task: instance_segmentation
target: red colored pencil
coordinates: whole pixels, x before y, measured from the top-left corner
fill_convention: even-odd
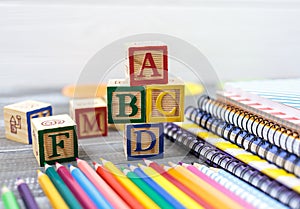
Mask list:
[[[186,187],[182,184],[176,179],[165,171],[162,167],[155,162],[148,160],[144,159],[145,164],[155,170],[172,183],[181,190],[189,196],[199,204],[205,208],[210,209],[212,209],[211,205],[210,205],[196,194],[188,188]]]
[[[105,180],[107,184],[109,184],[111,188],[113,188],[118,195],[132,208],[139,209],[144,209],[145,207],[135,199],[135,197],[130,194],[116,179],[109,171],[104,168],[100,164],[94,163],[93,163],[95,167],[96,172]]]
[[[98,208],[96,206],[88,196],[77,182],[72,176],[69,172],[67,168],[62,165],[58,163],[56,163],[56,166],[57,172],[62,179],[71,191],[78,201],[79,201],[83,208],[96,209]]]

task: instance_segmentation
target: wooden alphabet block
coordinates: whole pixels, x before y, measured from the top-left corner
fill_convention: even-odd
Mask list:
[[[152,85],[146,86],[146,98],[147,104],[146,111],[147,119],[146,117],[147,122],[180,122],[184,120],[184,84],[178,80],[170,80],[169,85]]]
[[[5,106],[4,109],[4,114],[5,132],[6,138],[19,142],[27,144],[32,144],[31,131],[31,119],[39,117],[52,116],[52,108],[50,104],[31,100],[21,102]]]
[[[75,160],[78,155],[78,145],[76,131],[76,125],[74,121],[67,115],[58,115],[54,116],[40,118],[36,118],[32,119],[32,126],[33,152],[40,166],[44,166],[44,163],[52,164],[56,162],[64,162],[71,161]]]
[[[134,160],[138,159],[151,157],[152,158],[162,158],[164,150],[164,142],[163,123],[157,123],[155,124],[126,124],[124,131],[124,146],[125,154],[128,160]]]
[[[78,139],[84,138],[88,138],[100,136],[107,136],[108,129],[107,122],[107,106],[105,101],[99,98],[91,98],[89,99],[78,99],[70,101],[70,114],[73,120],[77,123],[77,127]]]
[[[156,46],[133,46],[128,48],[129,72],[130,86],[140,86],[150,84],[168,84],[168,51],[166,45],[158,45]]]
[[[145,95],[145,88],[141,86],[121,86],[124,84],[112,84],[110,81],[107,90],[107,97],[108,119],[108,123],[112,124],[113,123],[142,123],[146,121],[145,112],[146,112]]]

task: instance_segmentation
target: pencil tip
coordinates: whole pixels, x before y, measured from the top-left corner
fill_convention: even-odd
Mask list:
[[[154,161],[149,160],[145,158],[143,160],[146,165],[148,166]]]
[[[97,163],[94,161],[91,163],[95,166]]]

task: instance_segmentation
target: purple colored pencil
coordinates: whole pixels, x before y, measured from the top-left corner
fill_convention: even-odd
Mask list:
[[[16,183],[18,191],[23,201],[26,208],[29,209],[39,209],[39,207],[32,194],[28,186],[24,181],[23,179],[17,179]]]

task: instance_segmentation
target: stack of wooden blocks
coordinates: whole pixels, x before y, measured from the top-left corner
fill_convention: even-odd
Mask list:
[[[52,108],[51,104],[30,100],[25,101],[5,106],[4,109],[4,115],[6,138],[9,139],[26,144],[32,144],[33,148],[33,152],[40,166],[44,166],[45,162],[49,163],[70,161],[75,160],[78,155],[78,147],[76,129],[76,123],[67,115],[60,115],[52,116]]]
[[[135,45],[128,48],[128,75],[129,79],[119,80],[115,79],[108,82],[107,93],[108,123],[113,124],[125,124],[124,131],[124,146],[125,154],[128,160],[132,160],[142,158],[154,157],[158,158],[163,156],[164,148],[163,122],[179,122],[183,121],[184,107],[184,84],[178,79],[169,79],[168,74],[168,50],[166,45],[161,44],[159,45],[147,46]]]

